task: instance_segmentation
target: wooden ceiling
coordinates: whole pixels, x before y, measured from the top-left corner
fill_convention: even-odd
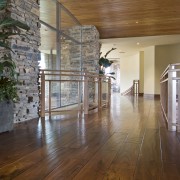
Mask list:
[[[80,22],[83,25],[95,25],[100,33],[100,38],[103,39],[114,38],[131,37],[148,36],[161,35],[180,34],[180,0],[59,0],[59,2],[63,4]]]

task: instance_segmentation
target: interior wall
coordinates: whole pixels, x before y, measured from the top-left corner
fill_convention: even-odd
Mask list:
[[[128,56],[125,56],[121,58],[120,65],[120,74],[121,80],[120,78],[121,91],[120,89],[121,93],[122,93],[128,89],[133,85],[133,80],[139,80],[139,53],[136,53],[136,54]]]
[[[113,48],[117,48],[112,45],[114,44],[102,44],[100,51],[101,53],[102,51],[101,57],[104,56],[107,52]],[[116,59],[117,57],[117,60],[120,60],[120,54],[118,50],[118,46],[117,49],[112,51],[108,54],[107,58],[112,59]]]
[[[161,74],[162,74],[165,69],[169,64],[176,63],[180,62],[180,44],[174,44],[172,45],[166,45],[156,46],[155,49],[155,94],[160,94],[160,82],[159,84]]]
[[[133,84],[133,80],[139,79],[139,52],[133,53],[135,54],[127,55],[126,54],[124,55],[120,54],[118,48],[118,44],[117,46],[117,50],[112,51],[106,58],[113,59],[118,62],[115,62],[120,64],[120,91],[121,93],[125,91],[130,88]],[[113,44],[102,44],[101,51],[102,52],[101,56],[104,56],[113,46],[114,48]]]
[[[145,95],[149,95],[154,94],[155,85],[154,81],[155,83],[155,46],[151,46],[144,49],[144,93]]]

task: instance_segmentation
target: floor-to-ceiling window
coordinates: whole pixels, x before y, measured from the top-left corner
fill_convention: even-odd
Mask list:
[[[41,7],[43,10],[43,6],[46,6],[46,12],[41,11],[40,15],[41,29],[41,48],[40,46],[41,53],[41,57],[40,68],[42,69],[59,70],[63,71],[64,70],[72,70],[81,71],[82,69],[82,26],[74,16],[63,6],[58,2],[50,0],[46,0],[41,2]],[[48,108],[49,92],[49,84],[51,87],[51,108],[58,108],[64,106],[75,104],[77,103],[79,97],[77,92],[79,87],[78,83],[70,81],[62,81],[63,80],[70,80],[75,77],[61,76],[55,76],[50,79],[56,79],[61,81],[53,81],[52,80],[51,85],[49,81],[46,82],[46,108]]]

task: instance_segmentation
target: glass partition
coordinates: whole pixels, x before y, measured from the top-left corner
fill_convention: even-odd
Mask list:
[[[43,0],[42,2],[41,0],[40,7],[40,20],[47,23],[49,25],[55,28],[56,28],[56,9],[57,5],[56,7],[56,2],[51,0]]]
[[[41,48],[40,46],[41,53],[41,57],[40,68],[43,69],[57,70],[64,71],[62,70],[81,71],[82,69],[82,26],[74,16],[64,7],[58,2],[50,0],[45,0],[47,1],[42,1],[40,9],[41,13],[40,12],[41,32]],[[53,80],[60,80],[58,81],[46,81],[45,85],[46,89],[46,95],[45,93],[46,101],[46,109],[49,109],[48,105],[49,97],[51,97],[51,108],[54,109],[78,103],[79,98],[78,96],[78,92],[82,85],[78,83],[71,81],[76,78],[72,76],[49,76],[47,77]],[[44,12],[43,6],[46,7]]]

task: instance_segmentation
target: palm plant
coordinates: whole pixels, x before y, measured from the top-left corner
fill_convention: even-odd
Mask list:
[[[101,57],[100,56],[99,63],[99,74],[104,75],[105,73],[105,68],[106,68],[110,67],[113,62],[114,61],[109,61],[111,60],[107,59],[107,55],[112,51],[116,49],[117,48],[113,48],[107,52],[104,57]],[[113,75],[116,73],[112,72],[110,73],[107,74]],[[109,76],[114,79],[116,79],[112,76]],[[101,56],[101,52],[100,55]]]
[[[7,5],[7,0],[1,0],[0,5],[0,10],[3,10]]]

